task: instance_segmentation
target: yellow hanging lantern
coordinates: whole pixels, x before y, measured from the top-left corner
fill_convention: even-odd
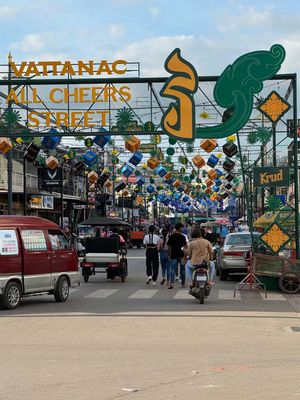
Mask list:
[[[119,154],[119,151],[117,149],[113,149],[111,152],[112,155],[115,156]]]
[[[228,142],[229,141],[233,141],[232,142],[236,141],[236,135],[231,135],[227,137]]]
[[[154,140],[156,144],[160,144],[161,142],[161,136],[159,135],[155,135],[154,138]]]
[[[208,119],[209,118],[209,114],[205,111],[204,111],[200,113],[199,116],[200,118],[204,119]]]

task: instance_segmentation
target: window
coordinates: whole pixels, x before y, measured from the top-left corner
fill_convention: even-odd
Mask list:
[[[3,255],[7,256],[8,255],[18,255],[19,252],[18,247],[18,242],[15,230],[9,229],[2,229],[4,230],[0,230],[0,256]]]
[[[69,242],[65,235],[60,231],[58,230],[49,230],[48,232],[51,244],[52,250],[65,250],[70,248]]]
[[[251,238],[251,234],[245,234],[241,235],[234,235],[228,236],[227,240],[226,241],[226,245],[249,245],[252,243]],[[255,234],[253,235],[254,241],[258,241],[259,237],[259,235]]]
[[[24,249],[27,251],[34,252],[47,251],[47,246],[44,233],[42,230],[33,229],[35,230],[22,230],[21,234],[23,239]]]

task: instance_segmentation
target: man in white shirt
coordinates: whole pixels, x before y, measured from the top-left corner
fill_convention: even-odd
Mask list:
[[[160,239],[158,235],[154,233],[155,229],[154,225],[150,225],[148,229],[149,233],[145,235],[143,242],[146,248],[146,273],[148,278],[146,283],[148,284],[152,281],[152,285],[156,285],[156,282],[158,274],[159,267],[158,246]]]

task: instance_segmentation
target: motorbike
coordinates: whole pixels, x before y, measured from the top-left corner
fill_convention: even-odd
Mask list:
[[[194,270],[193,275],[193,282],[191,287],[188,293],[194,297],[199,300],[200,304],[203,304],[205,299],[209,296],[211,289],[211,285],[207,282],[209,282],[209,278],[208,269],[201,266],[199,266]]]

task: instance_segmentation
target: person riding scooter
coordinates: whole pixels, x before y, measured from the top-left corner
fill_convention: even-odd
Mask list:
[[[207,240],[203,238],[203,231],[198,229],[193,231],[191,235],[194,240],[190,242],[187,249],[186,254],[190,259],[190,266],[189,277],[195,269],[199,267],[206,268],[210,271],[210,261],[212,261],[214,256],[214,252],[211,243]],[[212,285],[212,275],[210,272],[210,278],[208,283]]]

